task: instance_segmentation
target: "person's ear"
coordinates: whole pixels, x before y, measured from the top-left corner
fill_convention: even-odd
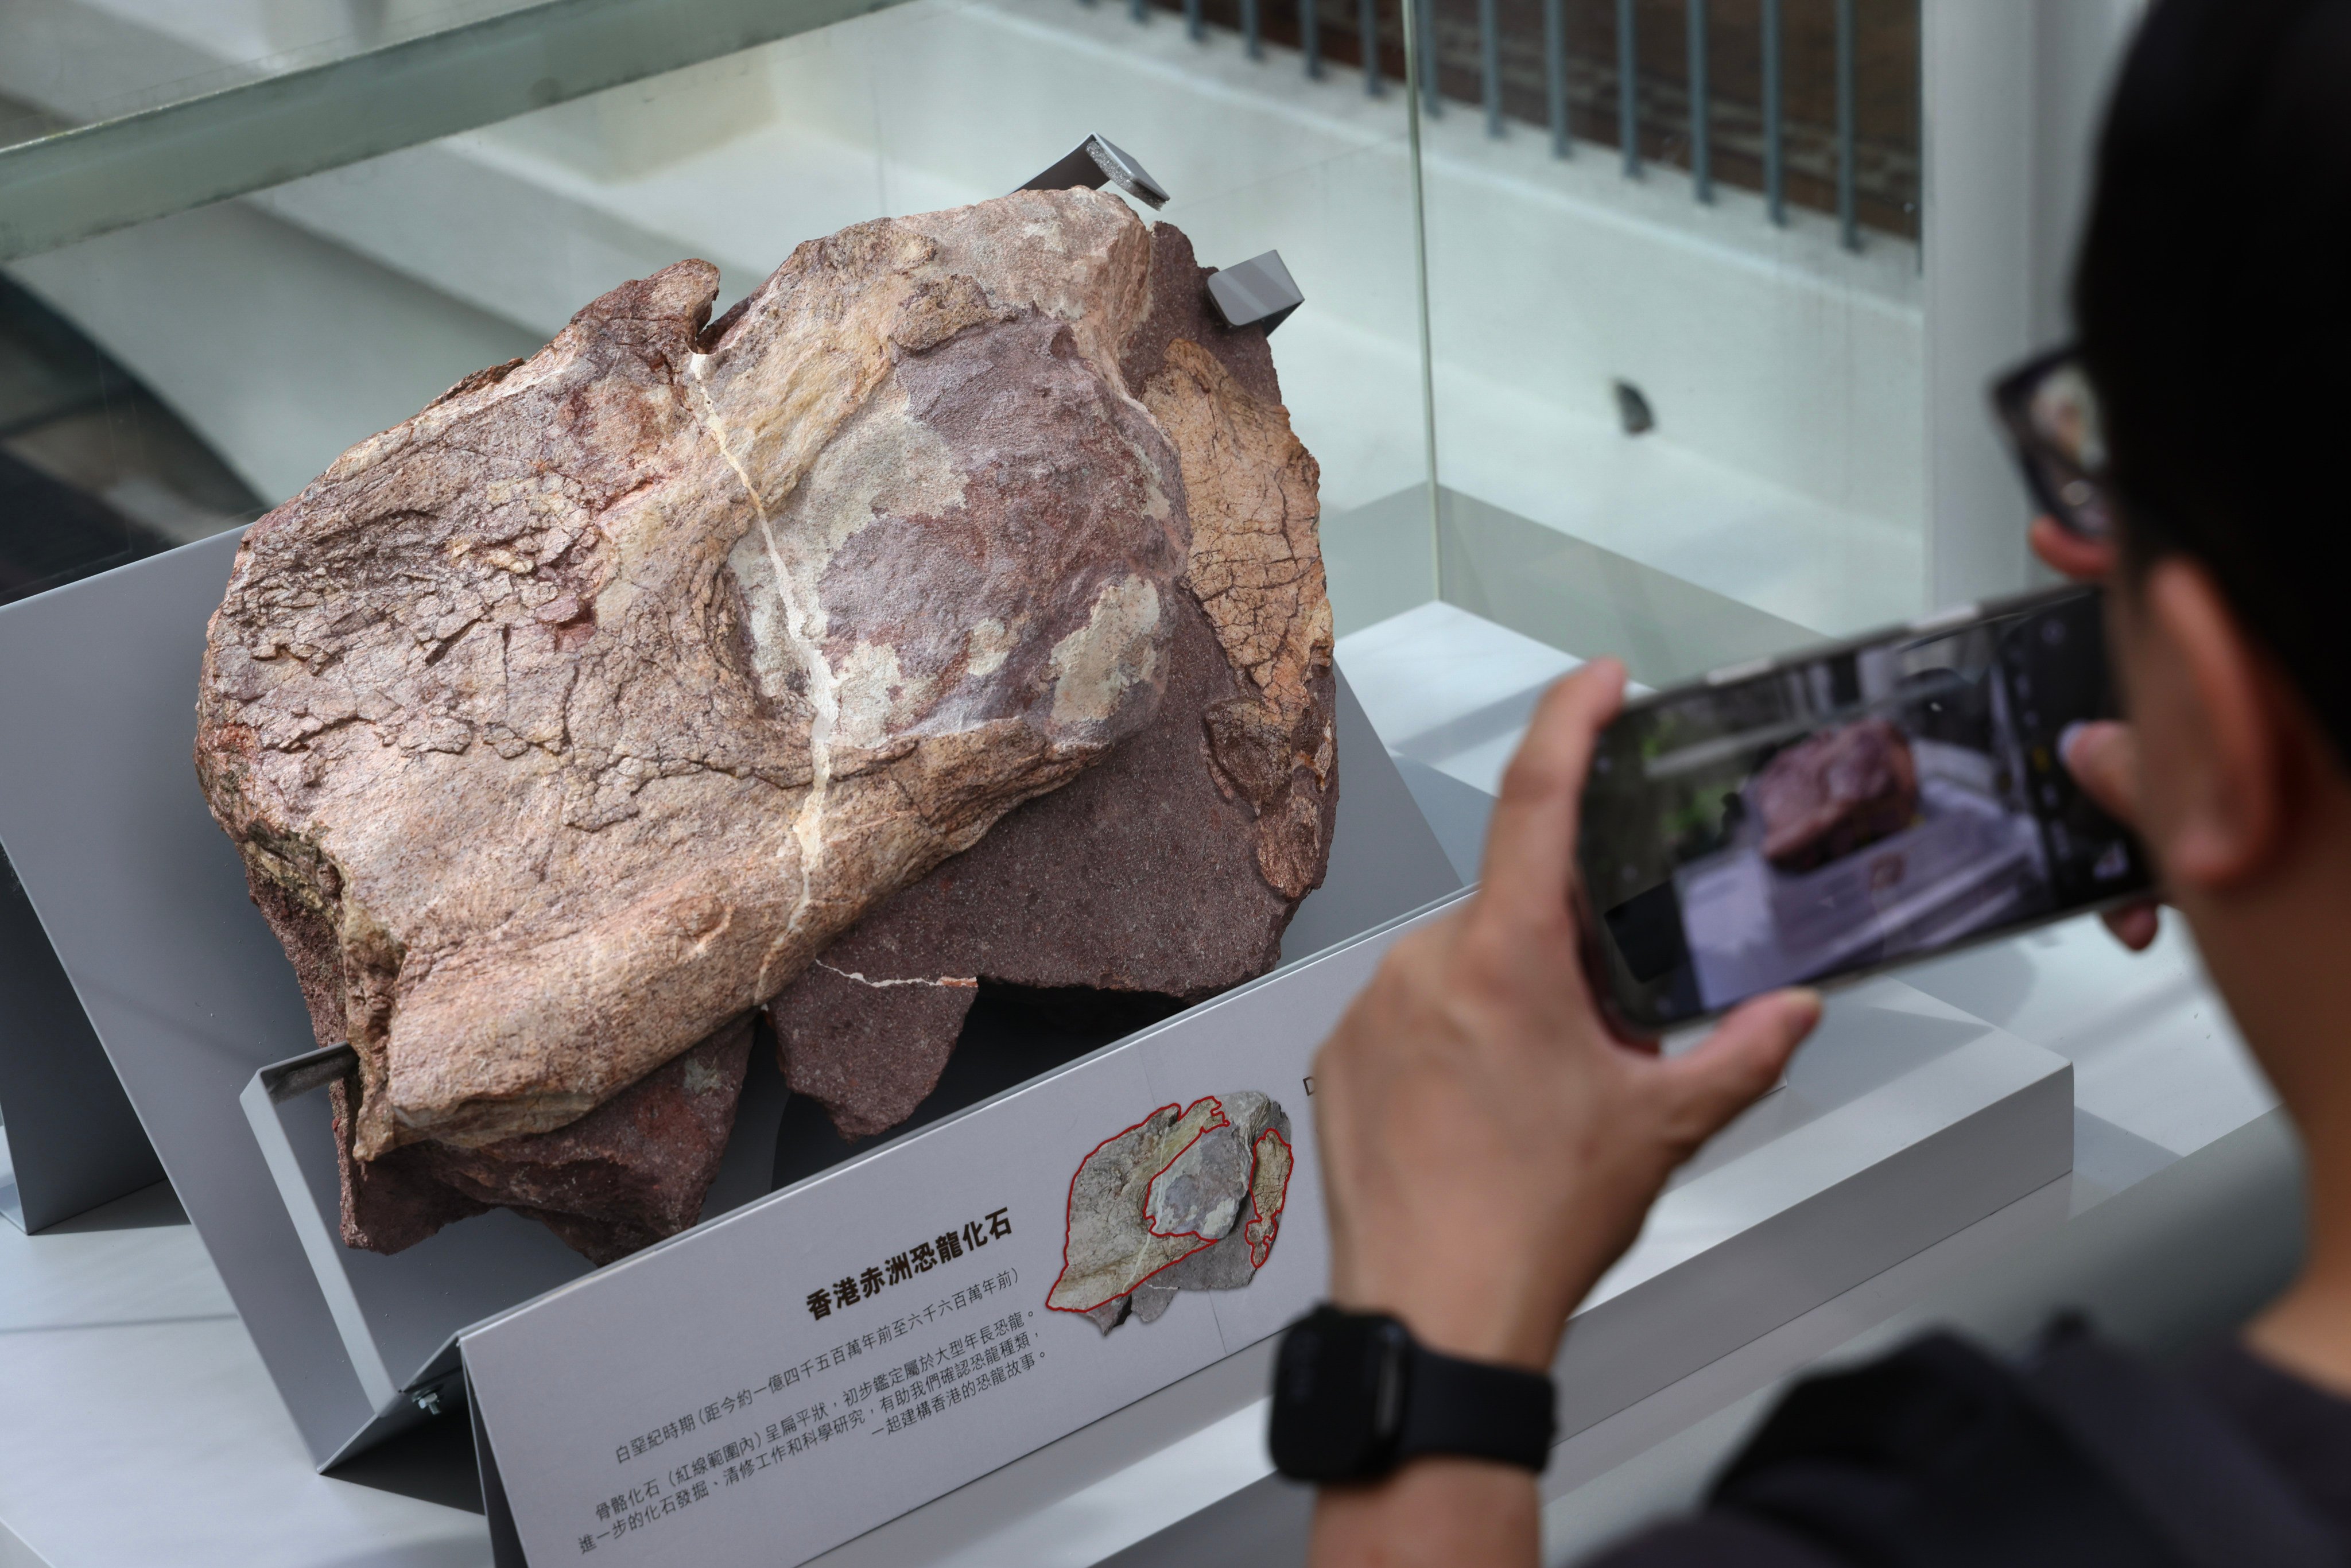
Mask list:
[[[2273,670],[2252,641],[2209,571],[2193,561],[2173,556],[2149,567],[2135,607],[2154,658],[2152,689],[2137,694],[2165,711],[2148,714],[2142,738],[2142,762],[2155,793],[2168,797],[2149,824],[2166,876],[2176,883],[2220,892],[2262,873],[2284,849],[2291,812],[2293,725]]]

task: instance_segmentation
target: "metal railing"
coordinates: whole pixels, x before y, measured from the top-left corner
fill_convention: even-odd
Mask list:
[[[1867,231],[1917,235],[1918,0],[1429,0],[1413,5],[1426,113],[1441,116],[1449,100],[1479,105],[1490,137],[1538,130],[1554,157],[1573,157],[1583,141],[1616,146],[1626,178],[1654,164],[1687,166],[1698,202],[1727,184],[1761,191],[1773,221],[1785,223],[1790,204],[1835,214],[1848,246]],[[886,8],[897,0],[546,0],[475,21],[0,149],[0,260],[15,257],[398,150],[605,89]],[[1138,24],[1158,10],[1180,10],[1195,40],[1214,27],[1239,32],[1253,59],[1272,45],[1298,49],[1309,78],[1337,65],[1357,70],[1374,97],[1405,78],[1405,0],[1125,0]]]
[[[1270,16],[1258,0],[1127,0],[1131,16],[1146,22],[1155,8],[1181,9],[1190,37],[1205,41],[1210,28],[1238,30],[1250,58],[1262,58],[1268,43],[1298,50],[1306,77],[1321,78],[1332,66],[1361,71],[1364,91],[1374,96],[1405,78],[1404,27],[1415,26],[1424,114],[1441,117],[1454,102],[1476,107],[1489,138],[1503,139],[1527,127],[1547,135],[1552,157],[1572,158],[1583,141],[1614,147],[1624,178],[1640,180],[1652,163],[1687,171],[1693,200],[1710,204],[1721,184],[1755,190],[1771,224],[1785,225],[1792,204],[1831,214],[1847,248],[1861,249],[1865,230],[1915,238],[1918,231],[1918,0],[1273,0]]]

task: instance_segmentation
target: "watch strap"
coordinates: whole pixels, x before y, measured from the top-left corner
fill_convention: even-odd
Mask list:
[[[1394,1454],[1397,1461],[1421,1455],[1452,1455],[1494,1460],[1541,1472],[1545,1467],[1555,1432],[1555,1388],[1550,1376],[1515,1367],[1457,1359],[1413,1342],[1402,1421]]]

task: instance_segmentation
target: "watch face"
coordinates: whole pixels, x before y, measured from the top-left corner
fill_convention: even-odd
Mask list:
[[[1324,1306],[1290,1328],[1278,1354],[1270,1443],[1276,1466],[1282,1473],[1303,1480],[1332,1481],[1375,1476],[1386,1468],[1401,1425],[1410,1339],[1402,1324],[1391,1318],[1347,1313]]]

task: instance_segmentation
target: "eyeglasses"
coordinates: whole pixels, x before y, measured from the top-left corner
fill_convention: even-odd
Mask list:
[[[1992,405],[2010,436],[2027,483],[2039,505],[2063,527],[2083,538],[2104,541],[2115,536],[2114,507],[2107,473],[2107,454],[2097,400],[2074,346],[2039,355],[2001,377],[1991,388]]]

